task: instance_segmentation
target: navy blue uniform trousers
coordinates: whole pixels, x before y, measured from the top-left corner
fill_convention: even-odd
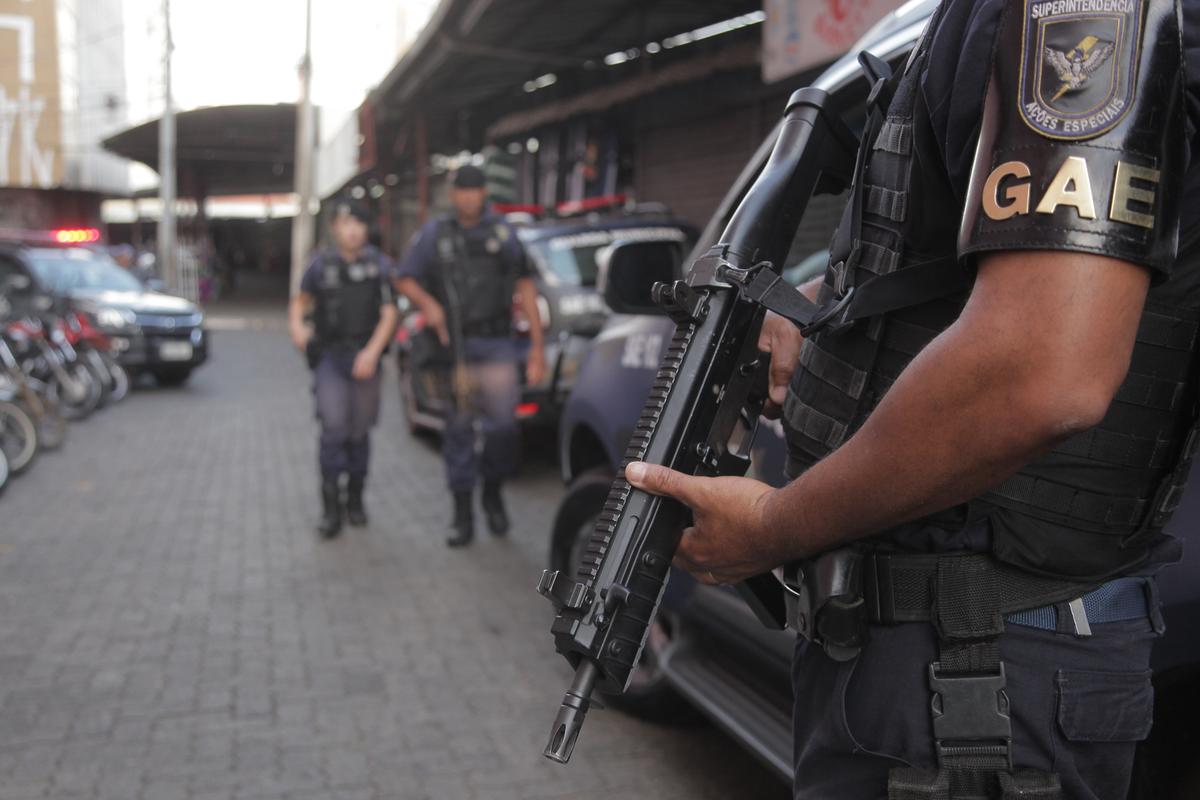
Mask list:
[[[356,380],[352,375],[352,369],[357,350],[338,348],[324,352],[315,370],[314,392],[316,399],[316,413],[321,426],[319,445],[319,463],[322,479],[335,482],[343,473],[353,477],[365,477],[368,471],[369,455],[369,430],[377,421],[380,406],[381,380],[379,368],[372,379]]]
[[[1013,751],[1015,766],[1057,772],[1068,800],[1125,800],[1137,741],[1148,736],[1154,710],[1149,665],[1151,646],[1159,634],[1149,618],[1092,625],[1092,637],[1080,637],[1009,623],[999,641],[1006,673],[1013,728]],[[869,645],[853,661],[838,663],[828,658],[820,648],[799,640],[793,667],[794,711],[795,800],[885,800],[889,769],[896,767],[936,768],[927,669],[938,653],[934,627],[928,623],[908,623],[894,626],[872,626]]]
[[[468,387],[461,402],[450,401],[443,439],[443,450],[448,486],[452,492],[470,492],[480,476],[486,482],[499,482],[510,476],[516,467],[519,435],[515,414],[520,392],[517,371],[517,345],[512,339],[498,338],[467,338],[464,344]],[[451,377],[448,371],[441,377],[445,384],[443,390],[449,393]],[[483,439],[481,452],[477,447],[477,422]]]

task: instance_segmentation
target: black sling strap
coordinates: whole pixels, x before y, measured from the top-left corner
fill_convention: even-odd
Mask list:
[[[743,271],[728,270],[721,274],[723,278],[737,284],[743,296],[758,303],[798,325],[806,337],[826,328],[836,330],[857,321],[899,310],[963,291],[971,284],[954,256],[915,264],[898,271],[872,277],[860,286],[850,287],[844,296],[824,305],[814,303],[765,264]]]

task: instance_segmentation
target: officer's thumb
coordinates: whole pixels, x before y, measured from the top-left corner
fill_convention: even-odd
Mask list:
[[[625,467],[625,477],[633,486],[653,494],[668,496],[686,502],[688,494],[688,485],[691,477],[660,465],[649,464],[644,462],[632,462]]]

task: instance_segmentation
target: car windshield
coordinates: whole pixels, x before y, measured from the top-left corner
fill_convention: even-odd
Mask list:
[[[596,284],[598,267],[596,262],[597,252],[616,241],[668,241],[687,242],[689,237],[683,229],[671,226],[646,226],[601,230],[593,230],[527,241],[526,246],[533,258],[539,262],[555,280],[566,285],[592,287]]]
[[[90,290],[136,292],[145,291],[141,283],[107,256],[82,249],[41,249],[30,252],[30,259],[39,279],[48,287],[57,292],[67,292],[75,290]]]

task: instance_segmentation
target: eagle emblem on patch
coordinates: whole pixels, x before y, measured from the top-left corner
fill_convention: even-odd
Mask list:
[[[1133,106],[1146,0],[1025,0],[1019,107],[1024,121],[1038,133],[1053,139],[1082,140],[1101,135],[1118,125]]]

